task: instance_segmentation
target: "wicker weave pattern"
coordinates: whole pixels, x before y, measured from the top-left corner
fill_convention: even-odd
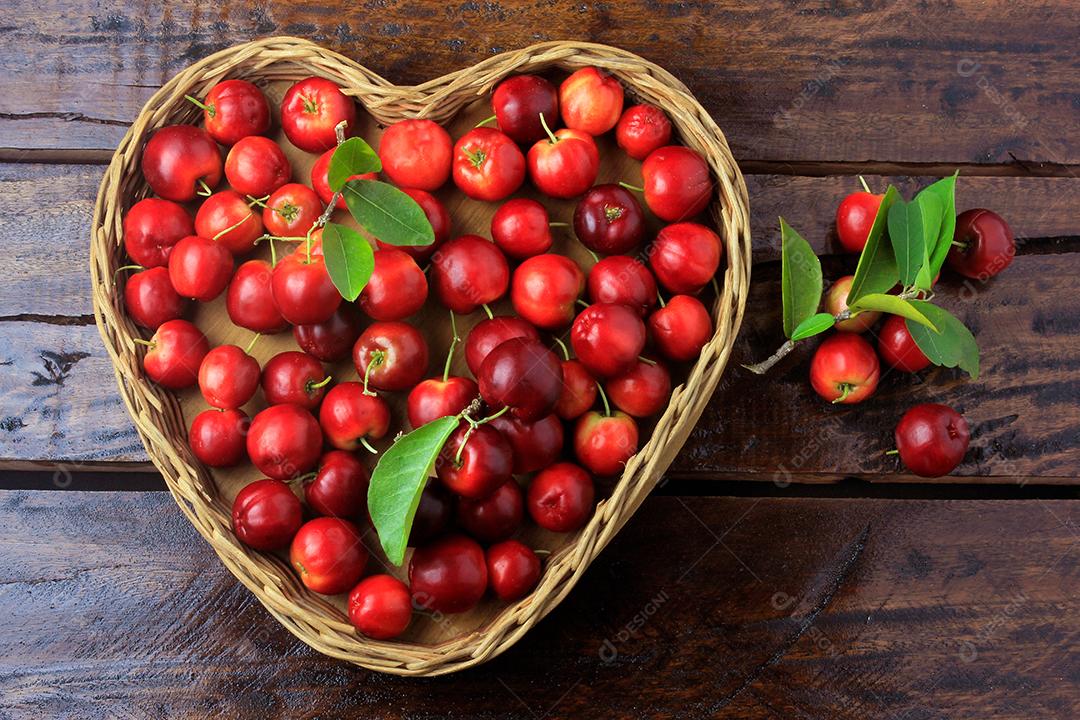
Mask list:
[[[720,379],[739,327],[748,290],[750,242],[747,192],[744,181],[719,128],[683,85],[663,69],[632,54],[609,46],[575,42],[549,42],[494,56],[474,66],[413,87],[396,86],[345,57],[303,39],[278,37],[235,46],[205,58],[174,77],[150,99],[116,150],[99,189],[92,228],[91,269],[95,315],[123,397],[148,452],[183,512],[231,571],[289,631],[320,652],[375,670],[402,675],[438,675],[485,662],[508,648],[559,603],[650,492],[682,446]],[[383,124],[413,116],[445,121],[509,74],[540,71],[553,66],[571,71],[592,64],[618,76],[633,97],[665,107],[684,143],[704,154],[717,181],[717,199],[710,211],[725,244],[725,267],[720,294],[712,310],[717,329],[686,381],[675,390],[649,441],[631,461],[610,497],[600,503],[588,525],[548,559],[539,587],[528,597],[505,608],[482,629],[434,646],[368,640],[358,636],[337,608],[303,587],[291,569],[276,557],[248,550],[237,541],[230,528],[230,509],[209,474],[187,449],[185,422],[175,397],[144,380],[140,367],[139,331],[127,316],[112,274],[124,262],[121,225],[123,211],[149,192],[139,170],[141,149],[152,130],[170,123],[195,121],[197,112],[182,95],[203,96],[216,82],[229,77],[269,80],[295,80],[315,74],[338,83]]]

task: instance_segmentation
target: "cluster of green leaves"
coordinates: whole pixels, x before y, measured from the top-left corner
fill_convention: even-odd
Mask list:
[[[858,263],[846,303],[852,315],[868,311],[879,311],[902,316],[917,345],[933,364],[948,367],[960,367],[976,379],[979,371],[979,351],[973,335],[957,318],[929,301],[933,286],[952,244],[956,221],[955,190],[957,174],[923,188],[911,201],[905,201],[891,184],[884,195]],[[823,282],[820,262],[807,242],[781,218],[783,323],[785,336],[794,342],[825,332],[837,322],[833,315],[819,312]],[[890,294],[899,285],[902,289],[899,294]]]

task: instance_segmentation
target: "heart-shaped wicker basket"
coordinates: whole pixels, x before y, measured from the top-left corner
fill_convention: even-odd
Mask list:
[[[348,58],[300,38],[278,37],[239,45],[217,53],[185,69],[152,96],[119,145],[103,179],[95,207],[91,243],[91,270],[96,321],[114,366],[120,390],[149,455],[162,474],[181,509],[230,570],[289,631],[320,652],[375,670],[402,675],[435,675],[456,671],[488,660],[510,647],[560,602],[652,490],[684,442],[714,390],[725,367],[741,321],[749,283],[750,236],[746,186],[721,131],[682,83],[653,63],[614,47],[576,42],[549,42],[494,56],[474,66],[413,87],[396,86]],[[704,155],[716,179],[717,196],[709,211],[725,245],[723,279],[712,309],[716,333],[672,394],[668,408],[584,529],[554,543],[538,587],[530,596],[507,606],[497,606],[465,631],[438,641],[375,641],[359,636],[347,621],[340,604],[307,590],[282,557],[250,550],[239,543],[230,528],[231,497],[189,451],[182,404],[176,395],[151,384],[141,372],[140,332],[126,314],[114,273],[124,262],[121,215],[149,191],[140,171],[140,156],[148,135],[165,124],[196,121],[197,112],[183,95],[203,96],[219,80],[236,77],[266,83],[294,81],[314,74],[335,81],[382,125],[413,116],[448,122],[465,106],[486,95],[500,79],[515,73],[578,69],[592,64],[616,76],[634,99],[655,104],[667,110],[682,142]]]

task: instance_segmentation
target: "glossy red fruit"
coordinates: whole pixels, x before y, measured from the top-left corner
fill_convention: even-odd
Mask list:
[[[464,235],[444,244],[432,257],[431,280],[437,297],[444,306],[460,314],[469,314],[482,305],[494,302],[506,293],[509,282],[509,269],[506,259],[493,243],[477,235]]]
[[[428,293],[427,277],[410,255],[396,248],[386,248],[374,251],[374,268],[368,283],[363,289],[358,299],[359,306],[372,319],[382,321],[401,320],[418,312],[426,301]]]
[[[1016,252],[1014,235],[1007,222],[997,214],[987,209],[970,209],[957,216],[953,245],[948,252],[947,261],[951,268],[965,277],[984,281],[996,275],[1010,265]]]
[[[434,240],[431,245],[423,246],[401,246],[397,248],[413,257],[419,265],[424,263],[449,239],[451,228],[451,219],[448,211],[439,199],[427,191],[410,188],[402,188],[403,192],[412,198],[422,209],[433,230]],[[377,246],[381,248],[396,247],[377,240]]]
[[[332,450],[322,454],[316,476],[304,485],[305,500],[312,510],[320,515],[347,518],[366,517],[369,476],[367,469],[356,456],[343,450]]]
[[[279,259],[272,272],[271,285],[273,299],[282,316],[290,323],[300,325],[322,323],[330,319],[341,303],[342,296],[332,282],[326,268],[324,258],[320,255],[313,255],[309,258],[303,253],[294,253]]]
[[[281,104],[281,126],[291,143],[302,150],[313,153],[319,153],[335,147],[336,143],[335,127],[342,121],[348,123],[345,130],[346,138],[356,131],[356,109],[354,101],[343,94],[336,84],[323,78],[312,77],[296,82],[286,93]]]
[[[575,426],[573,442],[576,456],[579,462],[594,474],[602,476],[610,476],[621,474],[627,461],[637,452],[639,436],[636,422],[628,415],[618,410],[607,416],[596,411],[590,411],[579,418]]]
[[[616,255],[628,252],[641,243],[645,233],[644,214],[640,205],[630,192],[618,185],[605,184],[596,186],[589,190],[575,208],[573,220],[575,235],[589,249],[604,255]]]
[[[182,389],[196,385],[200,364],[210,349],[207,339],[197,327],[186,320],[177,319],[167,321],[159,326],[150,341],[150,345],[143,358],[143,367],[149,379],[169,389]]]
[[[657,302],[657,286],[653,275],[645,265],[635,258],[621,255],[615,255],[601,259],[589,271],[587,282],[588,293],[592,302],[624,305],[644,317]]]
[[[722,245],[719,237],[711,229],[696,223],[684,222],[666,226],[658,234],[652,246],[648,261],[659,282],[667,291],[676,294],[695,294],[708,285],[715,275],[722,255]]]
[[[423,380],[411,390],[407,399],[407,414],[411,427],[418,428],[436,419],[461,413],[479,394],[478,386],[471,378],[449,376],[445,380],[441,377]]]
[[[177,203],[157,198],[147,198],[134,204],[124,218],[123,227],[125,250],[133,262],[145,268],[151,268],[166,265],[172,249],[182,238],[195,234],[194,223],[187,211]]]
[[[241,543],[258,550],[267,551],[279,550],[288,546],[302,525],[303,510],[300,501],[286,483],[271,479],[263,479],[248,484],[239,492],[234,501],[232,511],[232,527]]]
[[[171,283],[167,268],[161,267],[154,267],[134,274],[127,278],[124,289],[125,307],[132,318],[138,325],[154,331],[163,323],[181,317],[187,306],[187,301],[177,294]]]
[[[519,541],[507,540],[488,548],[486,555],[488,567],[489,582],[493,592],[503,601],[513,601],[522,598],[536,587],[541,573],[541,563],[536,553]]]
[[[348,612],[350,621],[360,634],[378,640],[392,639],[405,631],[411,621],[412,609],[411,595],[408,586],[399,580],[387,574],[379,574],[362,579],[350,592],[348,598]]]
[[[327,394],[320,407],[319,414],[319,422],[328,443],[337,449],[354,451],[366,446],[365,441],[375,440],[384,437],[389,429],[390,411],[385,401],[375,395],[364,394],[363,385],[358,382],[344,382],[333,387]]]
[[[555,462],[563,451],[564,436],[562,424],[557,415],[552,414],[530,423],[507,414],[492,420],[490,424],[504,436],[510,444],[513,456],[513,474],[522,474],[535,472]]]
[[[209,239],[193,235],[186,237],[176,244],[170,254],[168,267],[170,280],[177,293],[183,297],[208,302],[220,295],[226,288],[233,274],[233,258],[231,253],[223,246]]]
[[[569,128],[582,131],[594,136],[600,135],[612,129],[618,121],[623,109],[624,95],[622,86],[617,79],[593,67],[587,67],[574,72],[562,82],[559,91],[559,103],[564,124]]]
[[[334,517],[321,517],[309,521],[300,527],[292,541],[290,548],[290,562],[306,587],[315,592],[328,595],[343,593],[355,586],[362,576],[369,557],[358,528],[350,521]]]
[[[906,412],[895,429],[895,442],[902,462],[909,470],[922,477],[938,477],[951,473],[962,460],[969,446],[970,434],[968,423],[962,415],[952,408],[944,405],[928,403],[917,405]]]
[[[431,120],[423,119],[407,119],[395,123],[387,128],[380,141],[379,154],[383,173],[398,186],[430,191],[436,190],[445,184],[450,174],[454,150],[451,137],[444,128]]]
[[[568,326],[574,317],[577,303],[584,289],[585,276],[575,261],[565,255],[548,253],[529,258],[514,271],[511,288],[511,298],[514,309],[522,318],[541,329],[556,330]]]
[[[492,105],[499,129],[519,144],[528,144],[544,138],[546,134],[539,116],[543,114],[548,124],[552,126],[558,121],[558,91],[552,83],[538,75],[520,75],[505,79],[496,86],[492,98]]]
[[[595,182],[599,171],[598,151],[592,137],[572,130],[564,129],[553,132],[549,137],[537,141],[529,150],[527,157],[529,176],[534,186],[547,196],[564,199],[576,197],[588,190]]]
[[[655,311],[650,317],[648,323],[650,336],[657,349],[668,358],[678,361],[693,361],[699,356],[704,345],[711,339],[713,332],[712,319],[704,305],[697,298],[687,295],[676,295],[671,298],[665,306]]]
[[[843,199],[838,207],[836,215],[836,229],[841,244],[846,251],[852,253],[861,253],[866,243],[870,231],[884,195],[865,192],[856,192],[848,195]]]
[[[262,135],[270,128],[270,110],[268,101],[260,89],[248,80],[230,79],[218,83],[212,88],[203,102],[203,117],[206,130],[214,140],[223,145],[231,146],[247,136]]]
[[[141,161],[142,174],[154,193],[162,198],[176,202],[187,202],[193,200],[204,185],[212,189],[218,185],[222,176],[222,159],[217,145],[206,131],[191,125],[170,125],[157,130],[146,144]]]
[[[223,345],[211,349],[200,364],[199,375],[199,387],[204,398],[210,406],[222,409],[237,409],[247,403],[254,395],[259,385],[260,368],[257,360],[242,349],[234,345]]]
[[[481,425],[470,430],[470,426],[462,424],[448,439],[436,464],[436,473],[443,485],[456,494],[468,498],[483,498],[488,496],[511,477],[513,460],[511,447],[505,438],[490,425]]]
[[[847,300],[855,276],[849,275],[840,278],[831,285],[825,297],[825,310],[834,316],[848,309]],[[862,333],[872,327],[882,315],[879,311],[864,311],[834,325],[837,330],[843,332]]]
[[[517,317],[511,316],[499,316],[486,319],[475,325],[466,337],[465,346],[465,355],[467,364],[474,377],[479,377],[481,367],[488,354],[496,347],[507,340],[517,337],[539,343],[540,339],[538,331],[529,323]]]
[[[584,469],[572,463],[564,462],[550,466],[536,475],[529,486],[527,496],[527,509],[534,522],[542,528],[555,532],[571,532],[580,528],[587,522],[592,513],[595,494],[593,479]]]
[[[876,388],[879,378],[879,362],[872,346],[860,335],[849,333],[837,333],[827,338],[818,348],[811,363],[810,376],[812,387],[824,399],[834,403],[852,404],[860,402],[870,396]]]
[[[672,128],[670,121],[665,113],[657,107],[649,104],[641,104],[627,108],[620,118],[616,127],[616,140],[618,145],[631,157],[637,160],[643,160],[653,151],[668,144],[671,138]]]
[[[712,182],[707,165],[701,155],[692,149],[676,145],[669,145],[653,151],[645,160],[642,167],[645,201],[650,210],[658,217],[669,222],[678,222],[689,219],[705,210],[712,196]]]
[[[487,584],[487,568],[483,549],[474,541],[461,535],[450,535],[425,546],[417,548],[410,559],[409,576],[413,603],[418,608],[441,613],[460,613],[472,609],[483,597]]]
[[[472,537],[483,543],[496,542],[510,537],[520,528],[524,515],[524,496],[516,481],[511,478],[486,496],[477,499],[461,498],[457,505],[457,521],[459,526]]]
[[[427,343],[415,327],[403,322],[374,322],[362,333],[353,349],[353,361],[361,378],[367,377],[369,385],[380,390],[394,391],[407,389],[418,383],[423,377],[427,370],[429,356]],[[369,374],[368,369],[369,364],[374,364]]]
[[[260,136],[250,136],[239,141],[230,150],[226,158],[224,169],[229,185],[238,193],[256,198],[264,198],[288,183],[292,175],[291,166],[284,152],[278,144],[269,138]]]
[[[929,360],[914,341],[903,317],[890,314],[883,324],[878,335],[878,352],[882,359],[890,366],[899,370],[912,373],[921,371],[931,364]]]
[[[271,406],[254,415],[247,438],[247,452],[252,462],[262,473],[271,478],[281,480],[291,479],[307,472],[316,466],[321,452],[323,438],[318,422],[307,410],[297,405],[285,404]]]
[[[518,259],[523,259],[547,252],[553,244],[548,213],[545,207],[537,201],[525,198],[514,198],[502,204],[493,216],[491,223],[491,233],[493,241],[508,256]]]
[[[271,194],[263,211],[263,224],[269,234],[281,237],[305,237],[324,210],[322,202],[311,188],[298,183],[288,183],[280,187]],[[298,248],[304,247],[303,243],[299,243]]]
[[[199,208],[195,220],[195,234],[215,241],[222,245],[235,255],[242,255],[253,250],[258,239],[263,233],[263,224],[260,215],[252,210],[243,196],[232,190],[224,190],[215,193],[206,199]]]
[[[362,324],[359,312],[351,303],[342,303],[326,321],[320,323],[297,325],[293,328],[294,339],[302,350],[323,362],[337,362],[350,356],[353,348],[362,330]]]
[[[619,375],[630,369],[644,348],[646,337],[645,326],[638,314],[626,306],[607,303],[596,303],[583,310],[574,322],[571,331],[571,342],[576,356],[595,377],[610,377]]]
[[[329,186],[328,173],[331,160],[336,148],[332,148],[321,155],[312,168],[310,177],[312,188],[316,193],[324,206],[329,204],[333,198],[334,192]],[[372,172],[349,176],[347,180],[361,179],[374,180],[378,178],[377,173]],[[344,195],[339,195],[335,205],[335,209],[346,210],[347,206]]]
[[[671,377],[666,367],[657,361],[647,362],[639,358],[629,371],[608,381],[605,386],[607,394],[613,404],[627,414],[637,418],[646,418],[658,414],[667,406],[671,388]]]
[[[484,360],[479,372],[479,389],[484,400],[494,411],[509,406],[511,414],[523,420],[534,421],[552,413],[562,391],[562,372],[560,363],[552,352],[537,342],[521,338],[512,338],[502,343],[492,350]]]
[[[505,134],[492,128],[478,127],[468,132],[458,140],[454,147],[452,171],[455,184],[471,199],[487,201],[498,201],[515,192],[524,181],[526,165],[525,158],[518,146]]]
[[[595,380],[582,363],[576,360],[563,360],[561,364],[563,375],[563,387],[558,401],[555,407],[556,415],[565,420],[572,420],[577,418],[587,411],[594,405],[597,394],[597,388]]]
[[[409,535],[408,546],[415,547],[428,541],[444,532],[453,518],[455,505],[455,496],[436,480],[428,482],[422,493]]]
[[[221,411],[216,409],[208,409],[195,416],[189,432],[189,444],[196,457],[207,466],[216,468],[233,467],[247,460],[245,440],[250,424],[250,420],[247,414],[238,409]]]
[[[281,314],[274,301],[271,284],[272,269],[269,263],[263,260],[254,259],[244,262],[237,269],[228,287],[226,295],[226,308],[231,321],[238,326],[261,334],[274,334],[285,330],[289,324]]]
[[[268,361],[262,371],[261,383],[266,402],[271,405],[294,404],[312,411],[319,406],[327,392],[327,373],[319,361],[314,357],[303,352],[293,351],[286,351],[277,354]]]

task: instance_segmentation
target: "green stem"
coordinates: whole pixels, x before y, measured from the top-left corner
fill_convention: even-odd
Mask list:
[[[184,95],[184,98],[209,114],[212,119],[216,114],[216,108],[211,105],[207,105],[190,95]]]
[[[867,183],[862,175],[859,175],[858,178],[862,186],[866,192],[872,194],[872,192]]]
[[[640,355],[638,357],[639,361],[643,362],[651,366],[657,366],[657,361],[651,359]]]
[[[443,380],[444,384],[448,380],[454,353],[456,346],[461,340],[458,335],[455,314],[451,309],[450,314],[452,333],[452,337],[444,366]]]
[[[548,125],[546,121],[545,115],[541,112],[539,115],[542,126],[545,132],[549,136],[549,141],[554,144],[560,141],[551,130]]]
[[[569,227],[570,223],[565,222],[561,222],[555,221],[557,222],[549,222],[549,227],[556,228]]]
[[[308,393],[312,391],[326,386],[330,383],[332,379],[332,375],[327,375],[324,379],[318,382],[308,381],[305,388]]]
[[[250,354],[251,351],[256,342],[258,341],[261,336],[261,333],[256,333],[245,348],[245,354]]]
[[[618,184],[625,189],[630,190],[635,192],[644,193],[644,187],[635,186],[625,182],[620,181]]]
[[[789,353],[795,346],[795,341],[787,340],[775,353],[763,362],[752,365],[741,365],[746,369],[758,375],[763,375],[772,367]]]
[[[216,242],[222,237],[232,231],[240,227],[241,225],[254,217],[251,213],[233,225],[217,233],[211,239]]]
[[[270,197],[270,195],[267,195],[260,198],[256,198],[248,194],[247,198],[249,207],[254,205],[263,208],[267,208],[266,202]]]
[[[133,338],[133,342],[137,344],[146,346],[150,348],[156,347],[156,342],[139,338]]]
[[[491,121],[496,120],[497,116],[494,114],[478,122],[478,123],[474,126],[478,128],[484,126]]]
[[[666,304],[659,290],[657,292],[657,296],[660,307],[662,308],[666,307]]]
[[[359,441],[363,447],[373,454],[378,454],[378,451],[369,442],[366,437],[360,437]]]
[[[842,383],[840,386],[841,392],[840,396],[832,401],[833,404],[843,403],[849,396],[854,388],[853,384],[847,383]]]
[[[482,304],[481,306],[487,315],[488,319],[494,319],[493,313],[489,306],[486,304]]]
[[[554,340],[562,350],[564,357],[568,362],[571,359],[568,347],[563,340],[557,337],[553,337]]]
[[[579,298],[575,300],[577,304],[584,308],[586,308],[590,307],[589,303]]]
[[[197,195],[204,197],[208,197],[213,194],[212,190],[202,178],[198,178],[197,182],[201,189],[197,191]]]
[[[369,396],[376,396],[375,392],[369,390],[368,386],[371,371],[376,368],[382,365],[385,360],[386,354],[384,350],[376,350],[371,353],[367,367],[365,370],[364,379],[363,394]]]
[[[501,416],[509,411],[509,406],[505,406],[495,413],[489,416],[482,419],[478,420],[473,423],[476,426],[482,425],[488,423]]]
[[[477,425],[478,424],[470,421],[470,425],[463,436],[455,455],[454,462],[456,466],[461,466],[463,451],[466,445]]]
[[[885,451],[885,453],[884,454],[888,456],[900,454],[898,449],[890,449],[892,450]]]
[[[607,397],[600,382],[598,381],[595,383],[599,394],[601,398],[604,409],[604,417],[611,417],[611,411],[609,402]]]
[[[145,270],[146,267],[136,264],[122,266],[117,268],[113,275],[113,283],[115,284],[118,276],[120,272],[130,270],[136,270],[140,271]]]

